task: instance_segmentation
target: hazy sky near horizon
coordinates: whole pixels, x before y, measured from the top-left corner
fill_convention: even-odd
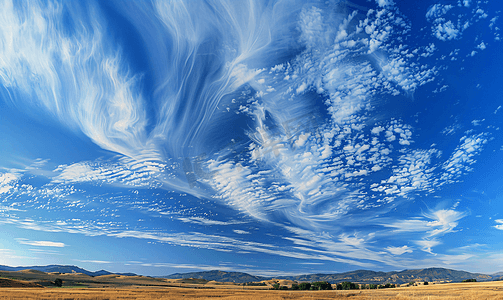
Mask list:
[[[341,272],[358,269],[389,270],[441,267],[487,273],[503,272],[503,140],[502,136],[503,74],[501,1],[450,0],[406,1],[390,0],[316,1],[5,1],[0,1],[0,265],[73,264],[87,269],[155,275],[215,269],[269,275]]]

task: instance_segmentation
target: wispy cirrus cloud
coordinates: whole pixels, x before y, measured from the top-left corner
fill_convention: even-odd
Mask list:
[[[406,245],[399,247],[395,247],[391,246],[387,247],[386,250],[395,255],[401,255],[405,253],[412,253],[413,251],[411,248]]]
[[[110,261],[94,260],[77,260],[77,261],[85,263],[103,264],[111,264],[114,263]]]
[[[392,228],[394,233],[422,233],[423,238],[414,242],[420,246],[423,251],[433,254],[432,249],[434,247],[441,244],[440,237],[446,234],[453,232],[458,225],[458,221],[467,215],[466,213],[457,211],[450,209],[441,209],[437,210],[431,210],[428,212],[423,214],[423,218],[419,218],[406,220],[400,220],[387,224],[381,224],[385,227]]]
[[[62,248],[66,246],[68,246],[61,242],[45,241],[33,241],[26,239],[21,238],[17,238],[18,243],[26,245],[36,246],[45,247],[53,247]]]
[[[202,217],[180,217],[177,219],[185,223],[192,223],[202,225],[234,225],[247,223],[249,222],[243,221],[235,221],[231,220],[229,221],[225,221],[213,220]]]

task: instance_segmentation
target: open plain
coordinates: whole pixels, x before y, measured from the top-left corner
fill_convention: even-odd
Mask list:
[[[262,299],[272,300],[278,299],[356,299],[376,300],[392,299],[437,300],[441,299],[452,300],[503,299],[503,282],[495,282],[469,283],[456,283],[421,286],[377,290],[323,291],[285,291],[253,289],[249,287],[226,285],[217,285],[212,288],[203,286],[198,287],[192,284],[182,284],[178,287],[162,287],[130,286],[126,288],[63,288],[0,288],[0,299],[63,299],[67,300],[74,299],[107,299],[111,300],[120,299],[233,299],[241,300]]]

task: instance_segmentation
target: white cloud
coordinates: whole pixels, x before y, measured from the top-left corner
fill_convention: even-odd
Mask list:
[[[503,219],[498,219],[494,221],[499,224],[497,225],[496,225],[493,227],[499,230],[503,230]]]
[[[200,217],[179,217],[178,220],[179,220],[186,223],[191,223],[203,225],[207,226],[216,225],[234,225],[246,223],[247,222],[241,221],[232,221],[234,220],[227,221],[211,220],[206,218]]]
[[[61,242],[43,241],[32,241],[20,238],[17,239],[18,243],[27,245],[45,247],[56,247],[61,248],[66,246],[65,244]]]
[[[444,23],[436,24],[434,27],[434,35],[439,39],[443,41],[449,40],[456,39],[460,36],[460,29],[450,21],[448,21]]]
[[[479,8],[479,9],[476,10],[476,14],[479,14],[480,15],[479,18],[486,18],[489,16],[483,11],[485,10],[483,10]]]
[[[74,182],[97,181],[101,181],[105,180],[106,176],[102,174],[102,170],[95,170],[88,165],[83,163],[76,163],[69,166],[60,166],[54,171],[62,170],[61,174],[55,177],[53,181],[57,183],[60,182]]]
[[[453,210],[440,209],[436,211],[431,211],[423,214],[434,221],[428,222],[428,226],[435,229],[428,232],[428,236],[431,237],[445,234],[451,232],[453,232],[454,228],[458,225],[457,221],[466,216],[466,213],[464,213]]]
[[[436,254],[432,252],[432,248],[441,244],[441,242],[435,239],[431,240],[423,240],[415,241],[415,243],[421,247],[421,250],[431,254]]]
[[[452,5],[435,4],[430,7],[427,12],[426,15],[427,20],[432,24],[431,28],[434,36],[440,40],[447,41],[460,39],[464,32],[466,30],[477,22],[488,17],[488,15],[480,7],[476,10],[469,10],[470,2],[466,0],[462,6],[460,2],[456,8]],[[486,47],[483,42],[479,45],[479,49],[482,50]],[[489,26],[491,27],[492,22]]]
[[[394,3],[393,0],[376,0],[376,3],[381,7],[391,6],[395,4]]]
[[[76,261],[87,263],[103,264],[110,264],[113,263],[109,261],[93,260],[78,260]]]
[[[470,122],[474,125],[472,126],[480,126],[483,121],[484,123],[485,119],[481,119],[483,120],[474,120]]]
[[[76,19],[89,19],[90,24],[83,21],[71,36],[65,30],[63,11],[72,9],[71,5],[63,7],[56,5],[47,6],[35,2],[21,9],[16,9],[16,5],[8,1],[2,7],[0,17],[3,34],[2,42],[11,45],[3,49],[0,64],[2,72],[1,81],[5,87],[18,90],[15,101],[24,102],[24,109],[38,113],[47,113],[54,116],[62,123],[73,129],[79,129],[97,144],[105,149],[128,155],[135,155],[144,148],[145,137],[146,115],[138,88],[138,78],[132,77],[121,67],[120,52],[106,37],[106,32],[100,32],[101,27],[93,27],[93,23],[98,25],[100,17],[97,10],[72,10]],[[33,102],[36,97],[37,103]]]
[[[482,151],[483,147],[488,141],[488,133],[482,133],[474,135],[465,136],[460,139],[461,144],[456,147],[456,148],[449,158],[442,166],[445,172],[441,176],[440,180],[441,180],[440,184],[443,184],[453,182],[464,173],[468,172],[472,170],[470,166],[476,162],[475,157],[477,155]]]
[[[450,10],[454,7],[451,5],[434,4],[434,5],[429,8],[426,14],[427,19],[428,19],[431,21],[435,19],[439,18],[443,16]]]
[[[52,183],[65,184],[88,182],[100,185],[103,184],[122,184],[127,186],[146,187],[158,187],[162,185],[160,181],[162,173],[173,167],[165,163],[158,161],[148,161],[150,160],[139,161],[135,159],[118,156],[106,162],[101,161],[97,162],[80,162],[69,165],[59,165],[53,172],[59,175],[52,178]]]
[[[394,232],[419,232],[423,231],[427,233],[426,237],[431,237],[445,234],[453,231],[453,230],[458,224],[458,220],[466,216],[466,214],[458,211],[441,209],[440,210],[432,211],[424,214],[423,216],[433,221],[424,220],[420,218],[408,220],[401,220],[388,224],[381,224],[384,226],[394,228]]]
[[[0,194],[5,194],[15,189],[17,181],[18,181],[21,176],[20,174],[14,173],[0,173]]]
[[[497,17],[493,17],[490,21],[490,24],[489,25],[490,29],[495,29],[493,28],[495,24],[499,17],[500,16],[495,16]]]
[[[394,228],[393,231],[397,233],[406,232],[417,232],[428,231],[430,228],[427,221],[419,219],[413,219],[411,220],[401,220],[388,224],[381,224],[383,225],[381,226]]]
[[[380,135],[378,134],[386,129],[380,126],[376,126],[378,127],[375,127],[371,130],[372,134]]]
[[[323,47],[327,42],[327,40],[330,35],[331,31],[324,21],[323,11],[321,9],[314,6],[312,6],[308,9],[303,9],[300,15],[299,22],[299,26],[301,33],[301,38],[308,48],[314,48]],[[297,89],[297,93],[302,92],[307,87],[304,82],[302,86]]]
[[[401,247],[397,247],[391,246],[387,247],[386,250],[394,255],[401,255],[405,253],[411,253],[414,251],[406,245],[405,245]]]
[[[447,135],[453,135],[458,130],[461,128],[461,125],[457,124],[453,124],[453,125],[447,127],[442,130],[442,134]]]
[[[423,218],[419,218],[407,220],[401,220],[395,221],[389,224],[382,224],[383,227],[393,228],[393,233],[397,234],[402,233],[422,233],[423,236],[421,240],[416,240],[415,243],[420,246],[423,251],[433,254],[432,248],[440,244],[441,244],[440,237],[446,234],[453,232],[457,226],[460,219],[466,216],[466,213],[453,210],[443,209],[433,210],[423,214]]]

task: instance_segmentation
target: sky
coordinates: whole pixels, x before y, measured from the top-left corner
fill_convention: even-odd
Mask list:
[[[438,267],[492,274],[503,270],[503,140],[502,136],[503,74],[501,1],[450,0],[404,1],[394,0],[316,1],[5,1],[0,3],[0,265],[21,266],[57,264],[77,265],[86,269],[160,276],[184,272],[211,270],[236,271],[265,276],[341,272],[362,269],[384,271]]]

